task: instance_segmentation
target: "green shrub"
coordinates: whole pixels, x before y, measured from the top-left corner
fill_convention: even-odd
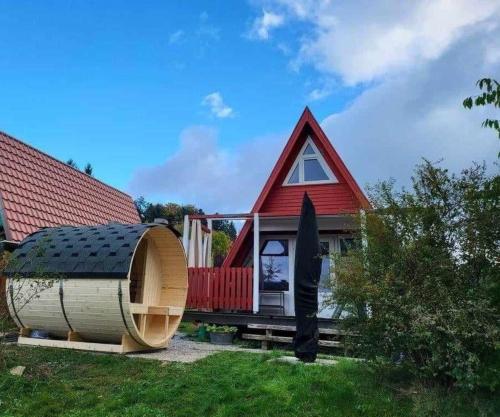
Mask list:
[[[238,329],[237,327],[224,325],[223,326],[215,325],[209,325],[207,326],[207,330],[208,332],[217,333],[235,333],[239,330]]]
[[[371,189],[370,196],[375,209],[359,219],[364,231],[360,250],[351,251],[348,256],[337,259],[334,287],[336,302],[345,305],[364,307],[352,310],[359,312],[345,320],[345,325],[360,334],[353,341],[353,347],[368,358],[382,358],[407,365],[417,375],[437,379],[442,382],[470,387],[486,384],[491,388],[498,386],[500,379],[498,366],[499,328],[500,273],[499,268],[500,226],[499,210],[500,177],[488,175],[485,167],[476,165],[457,176],[426,161],[416,169],[411,191],[396,192],[391,182],[384,182]]]

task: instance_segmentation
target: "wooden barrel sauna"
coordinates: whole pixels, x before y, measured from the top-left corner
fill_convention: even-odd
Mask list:
[[[124,337],[130,341],[127,351],[145,348],[160,348],[166,346],[178,327],[184,310],[187,294],[187,266],[185,254],[177,232],[166,224],[155,223],[130,225],[114,224],[90,227],[60,227],[43,229],[25,238],[13,253],[5,272],[7,301],[10,314],[25,335],[29,333],[28,329],[46,330],[53,339],[96,343],[123,344]]]

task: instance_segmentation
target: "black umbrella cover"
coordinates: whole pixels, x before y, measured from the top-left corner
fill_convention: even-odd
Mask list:
[[[317,318],[318,304],[318,288],[321,272],[321,255],[319,235],[314,205],[308,195],[304,193],[300,220],[297,235],[295,256],[294,289],[296,324],[296,335],[294,341],[295,356],[300,360],[306,362],[314,362],[317,356],[319,335]]]

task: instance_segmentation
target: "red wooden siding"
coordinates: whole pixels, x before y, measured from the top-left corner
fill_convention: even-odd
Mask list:
[[[304,193],[306,190],[312,200],[318,215],[328,215],[354,212],[360,208],[360,204],[346,183],[337,183],[335,184],[307,185],[287,186],[278,186],[274,187],[260,210],[261,213],[281,213],[295,215],[300,215],[301,206]]]
[[[189,287],[186,307],[190,309],[209,310],[228,310],[251,311],[253,304],[253,268],[188,268],[188,275]]]

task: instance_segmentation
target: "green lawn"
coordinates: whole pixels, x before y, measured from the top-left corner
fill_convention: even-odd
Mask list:
[[[295,365],[267,361],[273,354],[221,353],[192,364],[166,364],[149,360],[51,349],[10,347],[7,352],[7,368],[23,364],[28,367],[22,377],[12,376],[5,371],[0,372],[0,416],[7,416],[215,416],[377,416],[492,416],[500,414],[500,401],[491,393],[447,392],[441,389],[405,383],[402,375],[376,372],[364,363],[342,360],[338,365],[330,367]]]

